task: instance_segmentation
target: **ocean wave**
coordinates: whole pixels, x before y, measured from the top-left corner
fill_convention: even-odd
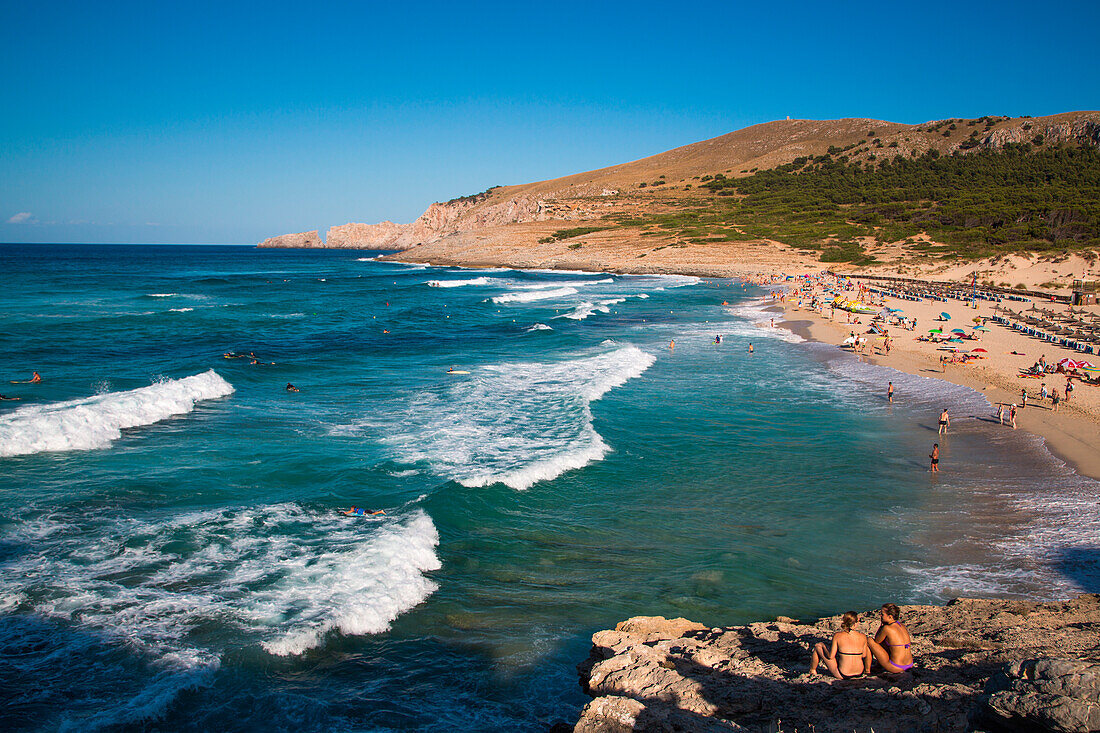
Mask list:
[[[163,298],[176,297],[180,294],[176,293],[151,293],[146,295],[146,297],[155,298]]]
[[[22,407],[0,418],[0,458],[51,451],[86,450],[105,448],[120,437],[122,429],[153,424],[173,416],[191,412],[200,401],[224,397],[234,392],[234,387],[212,370],[181,379],[168,380],[133,390],[102,394],[78,400]]]
[[[566,318],[574,320],[584,320],[595,313],[610,313],[610,306],[625,302],[626,298],[613,298],[604,300],[598,302],[584,301],[579,304],[571,311],[556,317],[559,318]]]
[[[194,311],[194,308],[188,307],[184,307],[182,308],[173,308],[169,309],[169,312],[179,312],[181,313],[186,312],[190,312]]]
[[[607,279],[584,281],[563,281],[539,283],[518,283],[509,286],[518,290],[540,290],[570,287],[577,288],[614,283],[614,278],[605,278]]]
[[[567,297],[576,294],[578,290],[572,287],[561,287],[563,288],[532,290],[518,292],[511,292],[496,296],[491,299],[493,303],[531,302],[540,300]]]
[[[547,330],[553,330],[553,328],[545,324],[540,323],[536,323],[526,329],[526,332],[542,331]]]
[[[430,287],[447,288],[470,286],[490,285],[493,279],[485,277],[478,277],[473,279],[463,280],[431,280],[426,282]]]
[[[644,373],[656,359],[634,346],[614,347],[609,352],[552,363],[507,363],[480,367],[477,377],[448,387],[441,392],[421,392],[406,408],[395,410],[381,421],[375,418],[357,425],[358,432],[377,432],[396,454],[396,459],[406,464],[426,463],[434,472],[468,486],[483,486],[499,482],[515,489],[525,489],[602,458],[610,449],[594,428],[590,405],[608,391]]]
[[[419,509],[405,517],[355,518],[289,503],[252,507],[188,512],[166,518],[142,519],[94,510],[77,515],[53,513],[21,522],[9,538],[32,549],[0,568],[0,596],[21,598],[19,609],[72,622],[138,647],[166,671],[218,666],[223,651],[216,642],[202,643],[204,629],[215,623],[231,625],[273,655],[294,655],[322,644],[329,632],[357,635],[383,633],[395,618],[425,600],[438,587],[424,573],[441,568],[435,549],[440,538],[430,517]]]

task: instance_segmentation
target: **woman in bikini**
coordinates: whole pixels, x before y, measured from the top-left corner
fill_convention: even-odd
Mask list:
[[[870,650],[876,660],[886,672],[897,673],[904,672],[914,667],[915,663],[911,651],[911,637],[906,627],[899,622],[900,610],[895,604],[887,603],[882,606],[880,613],[881,624],[873,640],[869,641]]]
[[[842,618],[842,630],[833,635],[831,648],[827,649],[823,643],[817,643],[812,651],[810,674],[816,674],[820,664],[824,663],[831,674],[838,679],[844,679],[862,676],[869,673],[872,657],[867,636],[852,629],[858,620],[858,615],[851,611],[844,614]]]

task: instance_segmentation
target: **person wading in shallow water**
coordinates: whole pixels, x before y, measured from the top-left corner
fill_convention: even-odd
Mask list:
[[[894,387],[891,380],[888,384],[888,391],[887,395],[888,397],[888,402],[892,404],[894,395]]]
[[[950,426],[950,421],[947,408],[944,408],[939,418],[939,434],[946,434],[948,429]]]
[[[935,443],[933,447],[932,452],[929,457],[931,458],[930,470],[933,474],[939,472],[938,464],[939,466],[939,452],[940,454],[938,443]]]

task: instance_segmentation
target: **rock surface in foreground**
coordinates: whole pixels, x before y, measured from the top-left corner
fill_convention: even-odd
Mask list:
[[[594,635],[592,654],[579,668],[583,687],[595,698],[585,708],[574,730],[580,733],[632,731],[870,731],[885,733],[909,731],[1023,730],[1096,730],[1100,698],[1100,595],[1084,595],[1065,603],[961,599],[944,606],[904,606],[901,618],[912,633],[918,668],[907,674],[838,681],[831,677],[807,675],[810,649],[816,641],[827,642],[840,626],[840,615],[809,624],[784,618],[772,622],[713,629],[682,619],[637,617]],[[870,634],[877,628],[877,612],[862,615],[859,629]]]

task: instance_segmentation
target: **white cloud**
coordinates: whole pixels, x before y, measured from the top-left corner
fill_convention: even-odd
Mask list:
[[[11,216],[6,222],[10,224],[17,224],[33,222],[35,218],[31,212],[20,212]]]

